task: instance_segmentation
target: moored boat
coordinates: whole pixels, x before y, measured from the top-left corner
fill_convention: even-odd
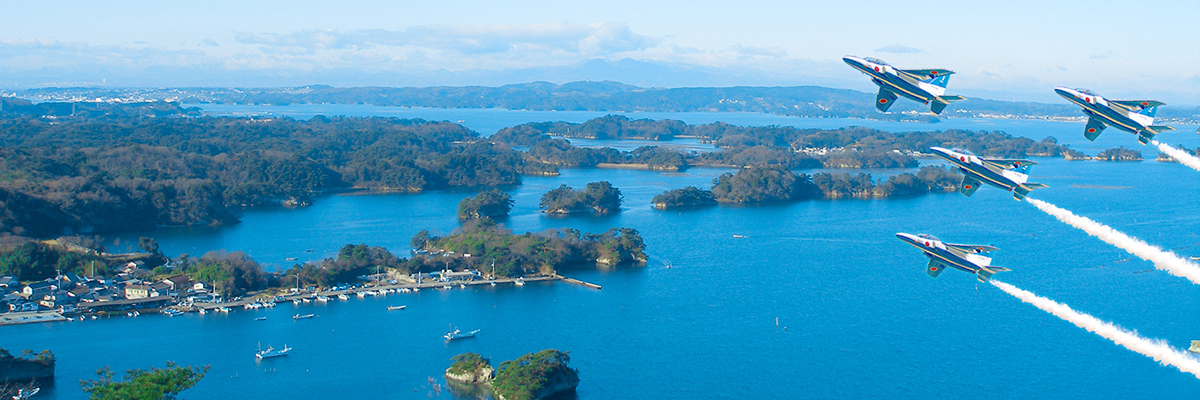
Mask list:
[[[406,308],[406,305],[401,305],[399,306],[390,306],[386,309],[390,311],[393,310],[402,310]]]
[[[297,314],[293,316],[294,321],[295,320],[303,319],[307,319],[315,317],[315,314],[308,314],[300,315],[302,314]]]
[[[268,346],[268,349],[260,351],[255,354],[257,359],[263,359],[284,356],[292,349],[285,344],[285,348],[277,350],[270,346]]]

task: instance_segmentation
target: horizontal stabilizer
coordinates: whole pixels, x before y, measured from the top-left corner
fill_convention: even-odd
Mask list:
[[[1011,170],[1026,171],[1022,173],[1028,174],[1027,168],[1038,163],[1029,160],[1019,159],[988,159],[986,158],[981,160],[988,163],[989,163],[995,167],[1005,170]]]
[[[940,96],[939,98],[947,102],[959,101],[967,99],[965,97],[957,95],[947,95],[945,96]]]
[[[993,246],[981,245],[972,245],[954,244],[944,243],[945,246],[954,248],[962,251],[966,253],[971,253],[975,254],[994,251],[999,250]]]
[[[981,267],[976,273],[978,281],[985,282],[996,272],[1010,271],[1009,269],[1002,267]]]
[[[931,111],[935,114],[940,114],[944,109],[951,102],[966,99],[961,96],[939,96],[934,98],[931,102]]]
[[[1022,184],[1025,186],[1029,188],[1030,189],[1036,189],[1045,188],[1049,186],[1044,184],[1038,183],[1027,183],[1029,182]]]
[[[1157,133],[1161,133],[1165,131],[1168,131],[1175,130],[1175,128],[1170,126],[1156,125],[1151,125],[1153,126],[1148,126],[1146,129],[1154,131]]]

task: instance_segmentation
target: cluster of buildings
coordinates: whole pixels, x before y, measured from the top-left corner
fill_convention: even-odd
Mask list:
[[[194,282],[186,275],[174,275],[161,280],[151,280],[149,271],[143,268],[140,262],[131,262],[115,277],[84,277],[71,272],[60,274],[54,278],[22,284],[13,276],[0,276],[0,312],[25,312],[52,311],[67,315],[164,307],[183,301],[202,302],[219,298],[211,286],[203,282]]]

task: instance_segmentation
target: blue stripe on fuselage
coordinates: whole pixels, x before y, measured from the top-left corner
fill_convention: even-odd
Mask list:
[[[889,90],[908,99],[924,103],[928,103],[934,96],[926,91],[908,83],[898,76],[875,72],[873,69],[868,69],[853,65],[855,68],[872,77],[876,84],[886,85]],[[900,81],[899,83],[892,81],[893,78]],[[925,93],[925,96],[913,92]]]
[[[928,256],[926,257],[937,257],[946,264],[969,273],[975,274],[979,268],[965,260],[957,261],[952,260],[941,254],[941,249],[935,249],[937,250],[926,248],[929,249],[923,252]]]
[[[1076,99],[1067,99],[1085,109],[1085,111],[1090,111],[1089,116],[1097,117],[1111,125],[1128,132],[1138,134],[1136,133],[1144,128],[1141,125],[1129,118],[1116,113],[1115,111],[1108,107],[1105,107],[1098,104],[1092,104]]]
[[[989,184],[1011,191],[1019,185],[1007,178],[993,172],[985,166],[973,164],[964,163],[956,159],[943,157],[953,164],[971,175],[982,179]],[[976,170],[975,168],[982,168],[986,174]]]

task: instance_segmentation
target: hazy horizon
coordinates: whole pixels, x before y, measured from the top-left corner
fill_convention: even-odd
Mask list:
[[[542,81],[610,80],[643,87],[775,86],[813,85],[873,92],[875,88],[866,77],[841,63],[844,55],[875,56],[901,68],[946,68],[956,71],[948,92],[973,97],[1012,101],[1060,102],[1052,89],[1056,86],[1086,87],[1110,98],[1149,98],[1180,106],[1200,104],[1200,74],[1193,66],[1200,62],[1200,27],[1191,18],[1200,14],[1200,3],[1171,1],[1132,5],[1073,1],[1053,4],[1025,1],[998,4],[894,3],[796,3],[765,1],[737,5],[670,2],[652,5],[635,2],[561,4],[539,1],[500,4],[466,0],[435,4],[401,4],[355,1],[348,3],[237,3],[225,1],[177,5],[144,1],[11,3],[0,31],[0,87],[12,90],[46,87],[283,87],[316,84],[335,86],[496,86]],[[1150,26],[1144,31],[1123,27]]]

